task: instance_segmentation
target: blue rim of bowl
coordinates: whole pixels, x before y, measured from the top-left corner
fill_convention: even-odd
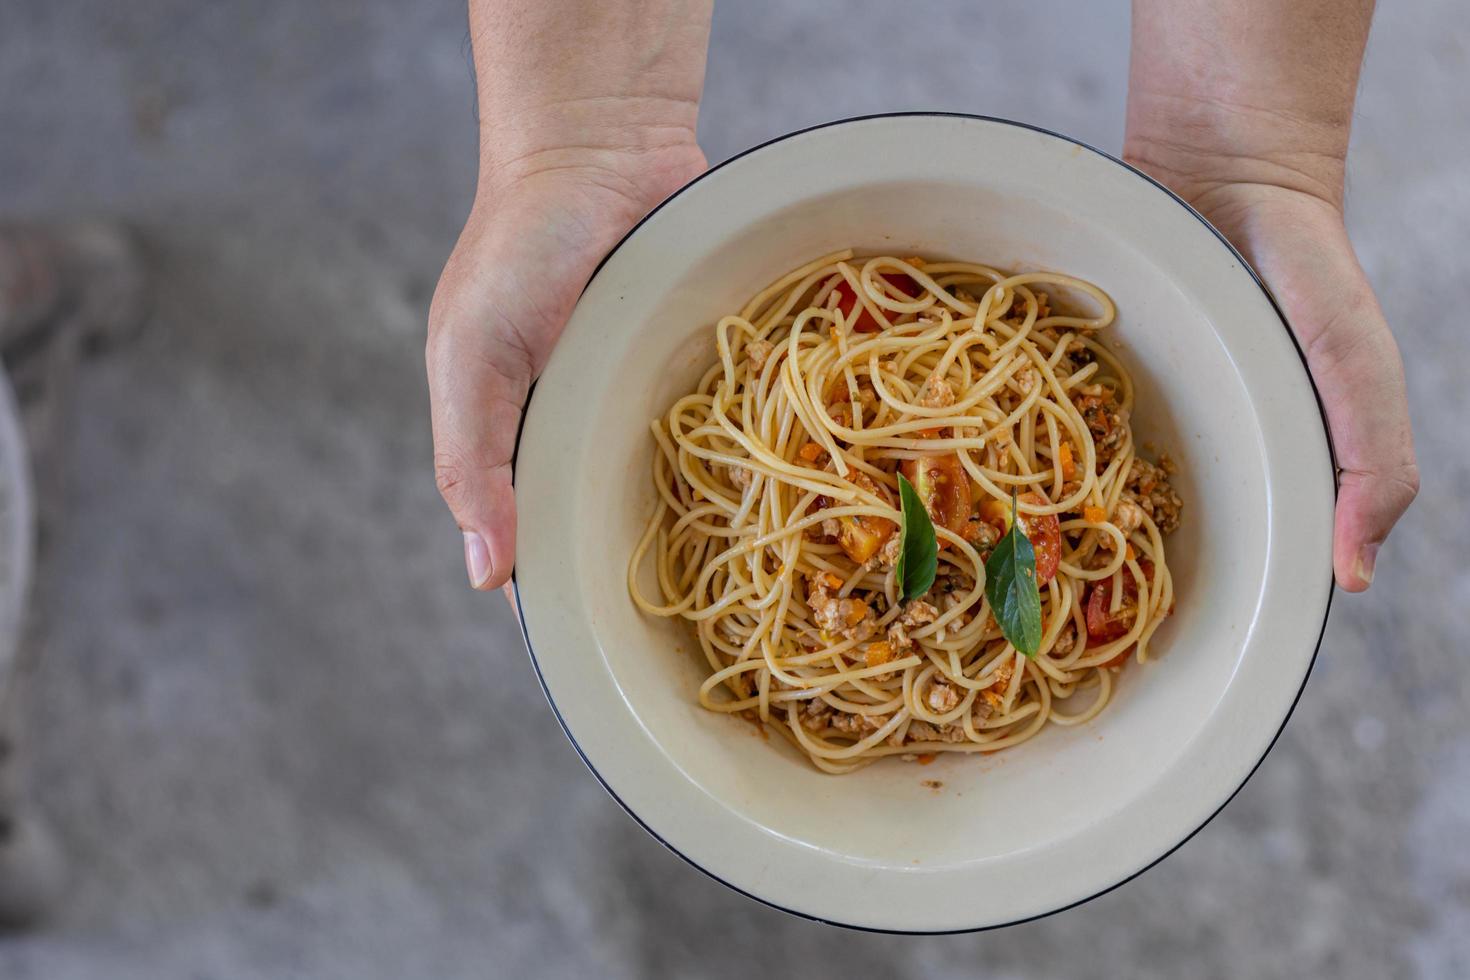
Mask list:
[[[949,930],[917,930],[891,929],[842,922],[790,908],[736,886],[681,852],[642,819],[619,795],[590,761],[561,713],[547,685],[528,632],[519,584],[513,571],[512,581],[518,625],[538,682],[557,721],[579,758],[613,800],[652,838],[695,869],[724,886],[760,904],[806,920],[862,932],[898,935],[952,935],[987,931],[1036,921],[1083,905],[1130,882],[1165,860],[1200,832],[1227,807],[1251,779],[1274,748],[1301,699],[1320,650],[1336,588],[1330,583],[1321,626],[1306,673],[1287,713],[1259,759],[1234,790],[1199,826],[1144,866],[1116,882],[1084,898],[1041,913],[1001,923]],[[1157,188],[1199,221],[1240,263],[1264,295],[1299,356],[1318,405],[1333,472],[1334,504],[1338,493],[1337,458],[1321,395],[1312,376],[1303,350],[1271,291],[1237,248],[1199,212],[1162,183],[1118,157],[1089,144],[1044,127],[996,116],[940,111],[903,111],[847,117],[796,130],[760,143],[717,164],[690,180],[640,219],[601,260],[587,282],[594,280],[603,267],[645,223],[671,202],[710,175],[768,147],[819,130],[854,123],[893,118],[957,118],[1011,126],[1059,139],[1098,155]],[[518,428],[512,460],[513,483],[520,443],[537,385],[533,381]]]

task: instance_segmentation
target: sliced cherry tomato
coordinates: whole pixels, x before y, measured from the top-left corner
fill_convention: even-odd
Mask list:
[[[956,453],[945,454],[905,460],[901,464],[901,471],[914,487],[935,525],[941,525],[963,537],[965,527],[971,516],[970,486],[967,474]],[[947,542],[940,540],[940,548],[944,547]]]
[[[1093,583],[1087,599],[1086,622],[1089,638],[1095,642],[1110,642],[1125,636],[1132,628],[1137,615],[1139,592],[1138,583],[1131,573],[1125,571],[1122,600],[1116,612],[1111,611],[1112,599],[1112,577]],[[1145,559],[1139,563],[1147,582],[1152,580],[1153,564]]]
[[[1032,544],[1035,554],[1038,585],[1044,585],[1053,579],[1058,571],[1062,549],[1059,517],[1055,514],[1038,515],[1021,513],[1019,517],[1023,531]],[[1035,492],[1020,495],[1019,499],[1037,506],[1048,504],[1047,500]]]
[[[1003,535],[1009,530],[1010,516],[1010,501],[993,498],[987,498],[980,504],[980,517],[995,527]]]
[[[1032,544],[1035,555],[1038,587],[1044,585],[1053,579],[1058,571],[1062,549],[1059,518],[1055,514],[1039,515],[1019,513],[1023,533]],[[981,517],[996,527],[1003,534],[1009,530],[1010,510],[1010,501],[989,498],[981,506]],[[1044,506],[1049,502],[1037,492],[1029,491],[1017,499],[1036,506]]]
[[[909,275],[900,273],[877,277],[908,299],[918,299],[923,292],[917,283]],[[834,291],[838,296],[838,308],[845,318],[850,316],[853,310],[860,305],[854,292],[844,278],[835,286]],[[877,332],[882,329],[880,324],[864,306],[852,328],[856,332],[868,333]]]

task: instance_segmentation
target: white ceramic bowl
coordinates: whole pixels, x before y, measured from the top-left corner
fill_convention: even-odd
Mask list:
[[[1271,300],[1240,256],[1194,211],[1139,172],[1106,155],[1053,134],[1000,120],[930,113],[854,119],[793,134],[737,157],[692,182],[645,219],[608,257],[588,286],[530,402],[515,469],[521,533],[516,588],[531,658],[561,723],[594,774],[639,823],[686,860],[735,889],[792,913],[859,928],[919,932],[973,930],[1043,915],[1092,898],[1149,867],[1202,827],[1244,783],[1277,737],[1303,686],[1323,630],[1331,589],[1330,552],[1334,473],[1322,416],[1299,351]],[[1055,269],[1094,281],[1114,296],[1120,315],[1112,333],[1138,382],[1137,436],[1174,451],[1186,513],[1169,546],[1178,608],[1153,645],[1162,660],[1127,670],[1112,705],[1094,723],[1050,731],[995,757],[945,756],[926,768],[890,760],[841,777],[821,774],[777,737],[764,742],[749,723],[698,708],[695,693],[706,667],[686,623],[642,616],[624,591],[625,563],[653,506],[648,422],[688,389],[715,355],[710,324],[790,268],[848,245],[863,251],[962,258],[1014,269]]]

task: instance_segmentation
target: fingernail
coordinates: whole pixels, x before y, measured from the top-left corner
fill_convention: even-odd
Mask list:
[[[491,576],[493,569],[488,548],[483,538],[478,533],[471,531],[464,531],[466,565],[471,586],[475,589],[481,589]]]
[[[1360,551],[1355,566],[1355,573],[1365,586],[1372,584],[1376,559],[1379,548],[1379,544],[1367,544]]]

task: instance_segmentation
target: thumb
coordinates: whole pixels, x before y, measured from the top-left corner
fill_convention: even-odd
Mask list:
[[[1379,547],[1418,493],[1419,479],[1410,425],[1402,360],[1384,315],[1352,250],[1341,223],[1323,230],[1314,247],[1297,251],[1289,272],[1279,278],[1278,295],[1303,343],[1308,364],[1322,398],[1341,472],[1334,530],[1334,573],[1339,586],[1350,592],[1364,591],[1371,584]]]
[[[523,409],[533,380],[545,364],[604,245],[606,235],[588,235],[575,210],[566,203],[576,197],[563,187],[546,196],[504,194],[493,199],[493,206],[475,206],[445,267],[431,304],[426,352],[437,486],[463,534],[466,566],[471,586],[479,591],[500,588],[510,579],[516,552],[516,508],[512,484],[512,462]]]
[[[497,589],[507,582],[513,569],[516,543],[516,512],[512,481],[512,461],[521,415],[534,371],[533,362],[514,332],[452,315],[432,317],[426,356],[429,378],[436,485],[463,533],[466,567],[471,587],[480,590]]]
[[[565,318],[561,303],[533,303],[518,259],[539,260],[537,251],[522,246],[518,254],[507,250],[494,231],[496,225],[475,210],[445,266],[429,310],[429,333],[424,355],[429,377],[429,409],[434,430],[434,479],[465,539],[465,567],[472,589],[498,589],[506,583],[516,560],[516,496],[512,487],[512,460],[526,396],[556,334],[547,324],[548,313]],[[527,338],[542,338],[533,346]]]
[[[464,535],[466,567],[472,587],[481,590],[500,588],[509,580],[516,554],[516,508],[512,484],[512,459],[529,386],[545,364],[597,262],[658,196],[637,200],[579,174],[491,189],[474,207],[441,276],[430,310],[426,351],[437,486]]]

